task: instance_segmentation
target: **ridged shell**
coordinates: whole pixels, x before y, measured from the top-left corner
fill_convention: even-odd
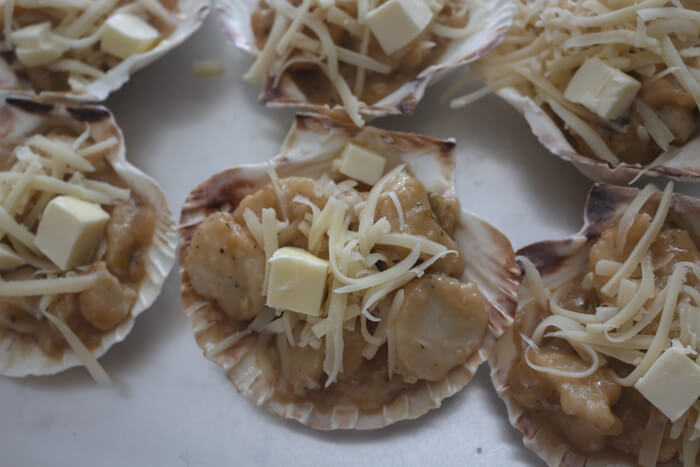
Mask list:
[[[524,247],[517,252],[517,256],[526,256],[537,267],[545,283],[556,280],[557,276],[573,270],[581,271],[587,268],[589,250],[598,238],[603,227],[620,216],[638,193],[638,189],[601,184],[596,184],[589,193],[585,208],[585,222],[581,232],[561,240],[539,242]],[[520,339],[511,327],[499,339],[489,361],[493,385],[506,406],[510,424],[524,433],[523,442],[526,447],[534,452],[550,466],[579,467],[601,465],[622,465],[637,466],[636,461],[621,462],[620,458],[611,459],[601,455],[583,456],[576,452],[548,425],[540,424],[528,414],[527,410],[512,397],[508,383],[508,376],[512,367],[519,360]],[[700,239],[700,200],[674,193],[669,216],[696,237]],[[657,192],[650,201],[657,204],[661,196]],[[527,332],[531,333],[537,323],[533,313],[533,320],[527,324],[534,327]]]
[[[650,177],[664,176],[678,180],[684,180],[697,181],[700,177],[700,162],[697,155],[700,150],[700,135],[689,141],[672,157],[661,164],[650,168],[639,164],[631,164],[624,162],[614,167],[603,161],[579,154],[568,141],[562,130],[542,108],[530,98],[521,94],[513,88],[504,88],[496,93],[521,113],[528,123],[533,133],[539,140],[551,153],[572,164],[583,174],[594,181],[616,184],[627,184],[642,174]]]
[[[149,201],[154,206],[158,216],[153,242],[147,252],[146,275],[138,290],[138,297],[130,317],[113,330],[104,335],[99,346],[91,352],[98,359],[113,345],[124,340],[131,330],[138,315],[151,306],[160,293],[165,279],[174,265],[177,242],[175,222],[164,194],[157,182],[127,161],[123,135],[110,111],[101,106],[73,106],[48,103],[22,95],[5,94],[0,96],[0,140],[14,140],[25,137],[40,129],[44,130],[53,126],[83,128],[85,123],[89,123],[94,138],[105,139],[113,136],[118,138],[119,144],[111,149],[106,157],[115,171],[128,185],[130,189]],[[55,374],[71,367],[82,365],[81,361],[70,348],[65,351],[61,360],[50,358],[37,346],[27,353],[19,353],[12,349],[12,338],[0,340],[0,374],[14,377]]]
[[[446,52],[438,62],[425,69],[412,81],[408,82],[372,106],[366,106],[359,112],[367,118],[399,114],[406,115],[411,114],[422,97],[427,86],[436,82],[452,70],[481,58],[500,43],[511,25],[517,10],[514,0],[490,0],[485,2],[473,2],[470,7],[470,25],[475,24],[483,25],[476,33],[466,38],[454,40]],[[257,48],[251,25],[251,14],[259,8],[259,0],[220,0],[216,7],[219,21],[228,39],[237,47],[254,56],[259,52]],[[294,107],[318,113],[328,113],[332,112],[336,115],[344,113],[341,106],[329,107],[309,103],[290,77],[285,74],[275,87],[273,77],[267,76],[259,97],[261,103],[271,107]]]
[[[489,308],[489,329],[484,338],[481,349],[473,354],[467,363],[451,370],[445,380],[438,383],[421,383],[378,411],[369,411],[354,407],[337,407],[328,413],[310,402],[299,404],[285,403],[278,398],[255,361],[256,335],[250,335],[233,344],[223,352],[213,357],[207,356],[207,350],[229,336],[213,336],[203,332],[225,317],[217,306],[195,293],[184,266],[184,260],[195,229],[209,214],[221,210],[233,211],[243,198],[269,182],[265,163],[238,167],[217,174],[201,184],[188,196],[181,213],[180,226],[181,243],[180,264],[183,308],[192,321],[196,339],[206,356],[220,366],[239,392],[267,410],[283,418],[291,418],[316,429],[371,429],[383,427],[397,421],[419,417],[465,386],[481,363],[487,359],[498,337],[511,323],[514,314],[518,272],[510,243],[500,232],[479,218],[463,211],[460,226],[455,238],[469,260],[462,279],[476,281],[487,300]],[[318,177],[330,171],[332,161],[350,138],[387,156],[387,169],[404,162],[430,192],[454,193],[454,143],[412,134],[393,132],[370,127],[361,129],[320,116],[303,114],[297,116],[280,154],[270,161],[280,177],[293,176]],[[246,329],[242,322],[237,332]]]
[[[45,91],[38,93],[43,98],[59,101],[99,102],[105,100],[110,94],[123,86],[135,72],[156,60],[183,42],[199,28],[210,11],[210,0],[178,0],[180,10],[179,23],[171,35],[164,39],[154,48],[146,52],[133,55],[120,62],[117,66],[107,71],[105,76],[90,83],[84,91],[67,91],[63,92]],[[0,57],[0,91],[23,91],[19,80],[9,68],[6,62]]]

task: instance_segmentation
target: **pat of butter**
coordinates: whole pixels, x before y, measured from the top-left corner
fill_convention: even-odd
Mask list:
[[[604,63],[595,57],[586,61],[576,72],[569,82],[564,95],[568,100],[582,105],[602,118],[610,120],[618,118],[627,112],[641,86],[640,82],[623,72]]]
[[[347,143],[341,154],[338,166],[338,171],[343,174],[349,177],[370,185],[374,185],[381,177],[384,171],[386,161],[385,158],[373,152],[351,143]]]
[[[54,61],[61,57],[63,53],[63,50],[52,44],[46,44],[39,48],[30,49],[20,48],[15,49],[15,54],[18,60],[24,65],[28,67],[35,67],[45,65]]]
[[[329,262],[319,258],[302,249],[294,247],[282,247],[275,251],[269,260],[269,280],[266,305],[273,308],[289,310],[313,316],[320,316],[322,312],[321,306],[324,295]]]
[[[152,48],[159,37],[159,32],[149,24],[137,16],[125,13],[118,13],[108,18],[101,36],[100,48],[104,51],[120,58],[124,59],[135,54],[144,52]]]
[[[389,0],[367,14],[366,22],[381,47],[386,54],[391,54],[405,46],[417,37],[428,25],[432,19],[433,13],[424,0]]]
[[[51,26],[49,22],[34,24],[14,31],[9,34],[10,41],[19,48],[28,49],[34,49],[41,48],[50,42]]]
[[[36,233],[35,246],[48,258],[62,270],[66,270],[89,263],[94,252],[103,238],[105,228],[110,216],[97,204],[89,202],[70,196],[59,196],[50,201],[44,211]]]
[[[637,381],[635,388],[667,417],[674,422],[694,404],[700,395],[700,367],[679,349],[675,347],[671,347],[664,352],[653,364],[644,376]]]
[[[45,65],[60,58],[67,48],[53,41],[51,31],[51,24],[47,22],[32,25],[16,30],[9,35],[10,41],[16,46],[15,53],[18,60],[24,65],[28,67],[33,67]]]
[[[4,244],[0,244],[0,271],[8,271],[16,268],[27,263],[11,249],[11,248]]]

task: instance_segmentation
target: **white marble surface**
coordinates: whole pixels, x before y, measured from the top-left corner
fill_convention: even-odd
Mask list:
[[[194,341],[189,322],[180,306],[177,274],[173,270],[156,305],[139,318],[131,335],[101,360],[117,386],[101,389],[80,367],[51,378],[0,379],[0,465],[8,467],[37,466],[272,466],[283,465],[324,466],[328,465],[453,466],[540,465],[538,459],[522,446],[520,433],[509,427],[503,405],[492,389],[485,364],[467,388],[418,421],[403,422],[379,431],[321,433],[269,415],[236,393],[217,366],[205,360]],[[236,164],[261,161],[274,155],[291,123],[292,112],[260,108],[256,100],[257,90],[239,78],[251,61],[226,43],[212,16],[189,42],[138,74],[108,101],[125,133],[129,160],[160,181],[176,214],[190,189],[213,173]],[[430,89],[414,117],[376,120],[378,126],[457,140],[458,190],[464,206],[505,232],[516,249],[534,241],[568,235],[580,228],[584,198],[591,183],[567,164],[548,154],[531,134],[523,120],[495,97],[486,98],[467,109],[452,111],[438,101],[444,85]],[[224,75],[203,80],[192,75],[192,60],[216,58],[227,63]],[[683,186],[682,191],[700,194],[697,188]]]

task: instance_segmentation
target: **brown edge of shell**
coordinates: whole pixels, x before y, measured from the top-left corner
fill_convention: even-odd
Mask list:
[[[214,356],[207,355],[212,343],[202,337],[201,332],[214,326],[218,321],[226,319],[222,311],[213,303],[198,295],[192,286],[184,266],[184,259],[196,227],[210,214],[220,210],[233,211],[243,198],[269,181],[263,165],[233,168],[216,174],[196,187],[187,198],[182,209],[179,228],[181,239],[180,256],[181,297],[184,310],[193,322],[195,339],[207,358],[221,366],[227,377],[241,394],[281,418],[289,418],[316,429],[371,429],[380,428],[400,420],[417,418],[431,409],[439,407],[443,399],[454,394],[467,384],[480,364],[486,361],[498,338],[512,322],[516,307],[515,299],[519,275],[511,244],[504,235],[480,219],[469,215],[462,219],[475,226],[474,238],[481,234],[490,235],[501,257],[491,262],[490,266],[497,269],[501,283],[496,291],[497,299],[489,302],[489,328],[479,351],[475,352],[466,364],[452,369],[443,381],[435,383],[420,382],[410,391],[404,392],[391,403],[376,411],[362,411],[355,407],[336,407],[331,411],[322,411],[309,402],[289,403],[276,399],[273,386],[267,382],[255,362],[255,349],[256,335],[245,335],[245,323],[241,323],[234,331],[241,337],[224,351]],[[362,129],[318,115],[301,114],[296,116],[285,147],[301,132],[324,134],[332,131],[341,133],[349,139],[364,131],[378,132],[385,141],[400,146],[435,147],[443,164],[453,164],[452,153],[456,143],[418,135],[381,130],[368,127]],[[296,161],[279,155],[270,162],[276,168],[293,165]],[[229,337],[220,335],[217,342]]]
[[[584,467],[588,465],[605,465],[609,463],[617,465],[629,465],[614,459],[581,455],[570,448],[567,442],[546,426],[539,423],[509,394],[510,388],[508,378],[512,366],[520,356],[518,339],[511,326],[498,341],[489,361],[491,369],[490,376],[496,392],[506,405],[509,420],[511,425],[523,432],[523,444],[535,453],[551,467]],[[639,192],[637,188],[623,187],[597,183],[589,191],[584,210],[584,225],[580,232],[565,239],[538,242],[525,246],[516,252],[516,256],[524,256],[530,259],[544,277],[555,273],[566,266],[566,261],[571,258],[587,251],[594,242],[598,239],[603,228],[618,217]],[[690,197],[674,193],[670,212],[681,215],[688,214],[698,218],[695,223],[684,226],[691,229],[696,236],[700,236],[700,199]],[[661,194],[657,193],[650,201],[657,204]]]

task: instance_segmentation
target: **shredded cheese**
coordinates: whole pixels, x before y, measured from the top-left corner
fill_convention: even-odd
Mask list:
[[[264,297],[267,293],[269,278],[269,259],[278,248],[278,234],[276,226],[276,213],[274,209],[270,208],[263,208],[262,214],[263,246],[266,258],[264,280],[262,287]]]
[[[623,377],[615,375],[615,379],[621,386],[634,387],[664,352],[673,346],[696,359],[698,355],[698,331],[700,324],[695,316],[700,308],[700,293],[695,286],[684,284],[687,275],[693,274],[700,279],[700,261],[664,262],[672,271],[669,276],[659,275],[652,257],[651,246],[666,222],[672,199],[672,183],[660,195],[655,187],[648,186],[639,192],[617,219],[613,252],[618,257],[631,250],[623,262],[601,259],[594,266],[595,274],[609,278],[600,290],[602,304],[595,309],[595,313],[570,310],[562,305],[565,297],[571,297],[571,288],[583,286],[572,282],[546,286],[536,267],[527,258],[517,258],[523,266],[525,278],[519,299],[519,308],[534,306],[549,313],[536,325],[523,350],[525,363],[536,371],[567,378],[585,378],[592,375],[605,364],[605,357],[613,358],[632,366],[631,371]],[[577,370],[554,368],[537,364],[533,357],[546,337],[565,340],[588,366]],[[643,435],[644,439],[638,461],[641,465],[656,465],[668,418],[653,407]],[[696,430],[694,423],[686,424],[686,419],[697,419],[695,408],[691,408],[670,427],[671,438],[683,438],[694,454],[689,465],[693,465],[697,451],[691,439]],[[627,236],[634,221],[649,203],[657,209],[653,218],[633,248],[626,246]],[[656,323],[653,333],[647,331],[652,322]]]
[[[277,237],[279,226],[297,230],[305,237],[307,250],[312,254],[328,261],[329,268],[327,292],[321,303],[319,317],[283,309],[267,310],[253,320],[247,329],[264,335],[274,335],[280,352],[284,352],[283,348],[308,346],[324,351],[323,370],[326,376],[325,387],[334,383],[343,369],[343,331],[355,329],[359,321],[360,331],[366,342],[361,354],[367,359],[373,359],[380,347],[386,344],[391,361],[387,370],[392,374],[394,366],[394,343],[391,336],[390,322],[402,306],[404,294],[402,287],[413,279],[420,277],[438,260],[456,252],[437,242],[402,230],[409,230],[398,193],[386,189],[389,184],[405,168],[402,164],[392,169],[374,184],[364,201],[353,189],[356,183],[336,182],[326,178],[319,180],[315,188],[315,196],[327,196],[325,206],[297,193],[288,206],[304,207],[306,211],[298,223],[278,222],[275,208],[262,209],[262,221],[248,208],[243,214],[244,223],[263,249],[268,260],[283,241]],[[384,217],[376,218],[378,202],[385,195],[397,215],[399,231],[392,231],[392,224]],[[271,173],[270,177],[279,210],[286,205],[284,182]],[[404,257],[390,260],[381,252],[373,251],[376,246],[393,248]],[[267,262],[263,290],[268,288]],[[370,333],[369,321],[376,324],[374,331]],[[356,209],[350,209],[348,202],[354,202]],[[282,361],[283,373],[289,362]],[[280,335],[285,336],[283,345]]]
[[[663,226],[670,207],[673,188],[673,182],[669,182],[666,186],[658,208],[650,225],[623,264],[600,290],[607,295],[612,295],[614,290],[618,285],[620,280],[629,276],[635,269]]]

